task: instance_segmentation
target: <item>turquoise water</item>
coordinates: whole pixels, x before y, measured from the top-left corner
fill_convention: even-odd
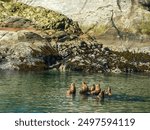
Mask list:
[[[129,75],[121,74],[106,74],[108,75],[100,74],[86,74],[70,72],[57,72],[53,71],[43,72],[20,72],[4,71],[0,71],[0,112],[13,112],[18,113],[23,112],[47,112],[93,112],[101,112],[99,113],[108,112],[150,112],[150,76],[146,75],[138,75],[133,74]],[[101,87],[104,88],[108,85],[111,86],[113,94],[111,98],[103,100],[105,102],[97,102],[94,98],[90,97],[84,97],[78,94],[80,85],[82,80],[85,80],[90,86],[94,83],[99,83],[100,80],[102,80]],[[76,82],[77,92],[76,97],[66,97],[66,91],[68,87],[71,82]]]

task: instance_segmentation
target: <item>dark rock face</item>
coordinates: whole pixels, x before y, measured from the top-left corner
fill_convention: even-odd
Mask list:
[[[145,7],[146,9],[150,11],[150,0],[139,0],[139,3]]]
[[[65,42],[58,42],[62,37],[66,36],[65,33],[58,33],[50,37],[50,41],[47,41],[47,37],[43,38],[39,33],[26,30],[22,30],[15,32],[8,31],[0,31],[0,68],[3,69],[29,70],[35,70],[52,69],[54,68],[65,71],[65,70],[80,71],[96,73],[99,72],[112,72],[117,73],[124,72],[128,73],[135,72],[150,72],[150,57],[148,53],[135,53],[127,51],[121,52],[113,51],[105,47],[101,44],[94,41],[89,40],[85,41],[78,38],[74,40],[65,40]],[[55,37],[59,38],[55,41]]]
[[[100,44],[96,42],[93,41],[92,43],[83,41],[76,41],[76,43],[64,44],[60,44],[59,50],[58,50],[63,59],[63,60],[62,64],[65,65],[65,68],[71,70],[75,71],[94,72],[111,72],[118,73],[123,72],[127,73],[136,72],[149,72],[150,70],[150,58],[149,54],[139,53],[135,53],[127,51],[123,52],[117,52],[113,51],[108,48],[103,48],[102,44]],[[61,66],[60,69],[62,69]]]

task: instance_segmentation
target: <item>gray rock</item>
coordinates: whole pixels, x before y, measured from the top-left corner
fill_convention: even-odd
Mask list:
[[[111,10],[113,10],[116,12],[116,16],[126,15],[129,10],[130,10],[132,5],[131,0],[121,1],[118,4],[116,0],[90,0],[86,1],[80,0],[76,1],[72,0],[67,0],[63,1],[57,0],[47,0],[43,1],[35,0],[25,0],[27,1],[22,0],[18,0],[16,1],[20,1],[30,5],[39,6],[39,5],[50,9],[55,10],[64,14],[71,18],[75,21],[77,21],[83,26],[92,25],[98,22],[104,25],[104,24],[109,22],[111,15]],[[71,6],[72,5],[74,6]]]
[[[119,68],[114,68],[116,69],[110,70],[114,73],[117,73],[118,74],[122,72]]]
[[[29,28],[34,27],[34,25],[32,21],[31,20],[20,17],[15,16],[17,17],[13,16],[12,17],[8,17],[2,24],[1,26],[5,27],[18,28],[27,28],[31,27]]]
[[[41,35],[33,32],[27,31],[10,32],[6,31],[0,31],[0,35],[1,37],[0,42],[0,46],[1,58],[2,56],[4,57],[0,64],[0,69],[10,69],[25,70],[40,69],[44,69],[48,68],[49,64],[51,64],[55,63],[55,59],[58,55],[59,58],[59,56],[56,50],[52,48],[50,44],[48,44],[46,40],[40,36]]]
[[[142,20],[144,21],[149,17],[145,18],[143,14],[148,14],[147,11],[146,11],[139,6],[139,3],[142,3],[142,5],[146,5],[149,4],[149,0],[133,0],[135,1],[129,0],[84,0],[86,1],[80,0],[76,1],[72,0],[67,0],[63,1],[57,0],[47,0],[43,1],[35,0],[16,0],[30,5],[37,6],[41,5],[40,6],[54,10],[62,13],[71,18],[75,21],[78,21],[81,27],[83,27],[84,31],[86,32],[91,29],[92,30],[96,29],[97,30],[102,30],[106,31],[108,27],[107,25],[111,24],[110,20],[112,15],[112,9],[115,15],[113,16],[117,18],[115,21],[121,30],[133,30],[132,32],[138,31],[138,26],[135,26],[136,23],[140,24]],[[96,31],[92,31],[90,32],[94,32]],[[117,19],[120,18],[119,20]]]
[[[79,56],[75,56],[72,60],[71,62],[81,61],[83,59]]]

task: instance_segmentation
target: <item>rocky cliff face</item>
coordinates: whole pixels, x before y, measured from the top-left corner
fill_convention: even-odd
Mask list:
[[[137,52],[131,52],[127,49],[122,52],[114,51],[104,46],[93,38],[88,35],[83,33],[76,22],[74,22],[70,19],[64,15],[55,12],[51,10],[45,9],[41,7],[34,7],[21,3],[8,3],[0,2],[0,60],[0,69],[6,69],[29,70],[34,70],[49,69],[56,68],[60,70],[72,70],[76,71],[97,72],[135,72],[150,72],[150,57],[148,51],[145,53]],[[113,23],[114,28],[116,28],[115,23]],[[114,22],[112,16],[111,17],[112,22]],[[121,37],[122,32],[119,32]]]
[[[38,0],[17,0],[33,6],[42,6],[62,13],[66,15],[74,20],[79,22],[81,28],[86,32],[97,34],[102,34],[108,31],[109,30],[111,30],[112,26],[114,26],[112,23],[112,10],[113,12],[113,18],[115,25],[120,31],[130,33],[137,34],[149,34],[150,31],[147,28],[150,22],[150,12],[145,10],[145,9],[149,9],[149,1],[147,0],[75,0],[77,1],[71,0],[64,0],[66,1],[60,0],[46,0],[42,1]],[[145,6],[145,8],[142,7]],[[114,33],[116,33],[115,30]]]
[[[11,30],[2,30],[4,31],[0,31],[0,69],[23,70],[39,70],[48,69],[49,66],[56,63],[56,57],[57,59],[60,57],[57,51],[48,43],[46,39],[42,38],[39,34],[26,30],[22,30],[15,32],[17,31]]]
[[[81,32],[80,28],[79,28],[77,23],[74,22],[70,19],[64,15],[63,15],[59,13],[53,12],[55,11],[50,10],[40,7],[35,8],[27,5],[25,4],[19,3],[15,3],[1,2],[0,5],[0,17],[1,27],[5,27],[5,22],[10,22],[6,24],[8,25],[6,26],[12,26],[11,23],[15,24],[13,23],[15,22],[11,19],[13,21],[8,21],[6,20],[10,18],[9,17],[17,16],[18,17],[22,17],[29,20],[33,22],[34,26],[36,29],[45,30],[53,30],[51,29],[59,30],[63,30],[69,33],[79,33]],[[17,26],[21,27],[20,23],[18,26],[19,21],[15,20],[16,23],[14,27],[18,27]]]
[[[64,0],[66,1],[60,0],[46,0],[42,1],[36,0],[18,0],[18,1],[26,3],[30,5],[41,6],[54,10],[58,11],[77,21],[81,24],[85,25],[89,25],[94,24],[98,22],[100,23],[104,23],[104,24],[110,21],[111,13],[112,10],[114,10],[117,16],[120,15],[127,13],[130,9],[132,5],[131,0],[125,0],[121,1],[115,0],[75,0],[77,1],[71,0]]]
[[[53,48],[51,43],[62,42],[62,41],[74,39],[78,37],[82,32],[77,23],[74,22],[70,19],[63,15],[50,10],[45,9],[41,7],[34,8],[25,4],[19,3],[6,3],[0,1],[0,69],[6,69],[29,70],[35,70],[48,69],[50,65],[56,64],[56,61],[61,59],[61,57],[56,49]]]

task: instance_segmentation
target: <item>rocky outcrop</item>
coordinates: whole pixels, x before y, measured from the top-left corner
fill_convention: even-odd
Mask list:
[[[66,44],[59,44],[58,47],[59,53],[62,57],[62,63],[59,69],[62,70],[68,69],[71,70],[75,71],[94,72],[109,72],[118,73],[123,72],[127,73],[136,72],[150,72],[150,54],[139,53],[135,53],[127,51],[120,52],[116,51],[113,51],[106,47],[103,47],[103,45],[99,43],[92,41],[93,42],[85,41],[87,42],[83,41],[79,40],[81,41],[71,42],[71,44],[64,43]]]
[[[76,1],[72,0],[64,0],[66,1],[58,0],[47,0],[43,1],[33,0],[16,0],[22,2],[23,2],[27,4],[35,6],[39,6],[39,5],[53,10],[58,11],[66,15],[74,20],[79,22],[82,26],[82,24],[87,26],[88,25],[94,24],[98,22],[104,24],[110,22],[111,12],[113,10],[116,12],[117,16],[123,14],[124,14],[129,11],[132,5],[131,0],[119,1],[121,0],[80,0]]]
[[[139,53],[134,53],[127,51],[119,52],[110,50],[109,48],[103,47],[103,45],[93,40],[86,40],[85,42],[82,35],[74,40],[69,40],[61,41],[64,36],[65,38],[65,32],[57,32],[56,35],[44,35],[40,32],[28,30],[21,30],[13,31],[15,30],[1,30],[0,33],[0,69],[4,69],[27,70],[35,70],[52,69],[56,68],[58,70],[63,71],[70,70],[74,71],[95,72],[95,73],[100,72],[112,72],[116,73],[125,72],[127,73],[132,72],[150,72],[150,58],[149,54]],[[58,42],[54,41],[55,37],[58,37]]]
[[[108,47],[104,47],[101,43],[97,42],[94,38],[82,32],[77,23],[73,21],[65,16],[50,10],[45,9],[41,7],[33,7],[26,5],[22,3],[8,3],[0,2],[0,22],[1,20],[0,29],[0,69],[5,69],[28,70],[36,70],[51,69],[55,68],[62,71],[68,70],[90,72],[116,72],[114,73],[125,72],[127,73],[132,72],[150,72],[150,55],[147,50],[145,53],[137,52],[139,53],[133,51],[131,52],[127,49],[124,51],[117,52],[119,51],[109,49]]]
[[[1,22],[0,26],[2,27],[6,27],[25,28],[30,26],[35,28],[35,29],[42,30],[48,33],[51,33],[52,30],[62,30],[68,32],[66,33],[74,34],[72,33],[78,34],[82,33],[81,30],[76,22],[74,22],[70,19],[64,15],[55,12],[51,10],[46,9],[42,7],[35,7],[29,6],[25,4],[17,2],[18,3],[6,2],[1,2],[0,0],[0,22]],[[15,18],[11,18],[11,17],[15,17]],[[16,18],[17,16],[19,18]],[[31,25],[32,22],[32,26]],[[24,21],[21,21],[22,20]]]
[[[149,6],[149,0],[80,0],[76,1],[72,0],[64,0],[66,1],[58,0],[47,0],[43,1],[35,0],[16,0],[33,6],[40,6],[54,10],[62,13],[66,15],[74,20],[79,22],[81,28],[86,32],[97,35],[102,34],[108,31],[113,29],[112,24],[111,18],[112,14],[112,10],[114,13],[114,20],[116,24],[117,27],[124,33],[131,33],[135,34],[138,33],[142,35],[143,33],[148,34],[144,31],[139,31],[146,29],[146,28],[141,25],[144,22],[148,27],[149,23],[145,23],[150,21],[149,16],[150,16],[150,12],[146,10]],[[113,33],[116,34],[116,32],[114,29]],[[143,8],[144,5],[144,10]]]
[[[0,57],[0,69],[5,69],[28,70],[41,70],[45,69],[54,68],[57,63],[61,58],[58,51],[52,47],[52,43],[67,41],[75,39],[79,36],[82,32],[77,23],[74,22],[70,19],[63,15],[50,10],[45,9],[41,7],[33,7],[20,3],[6,3],[0,1]]]
[[[150,16],[149,5],[150,1],[148,0],[77,0],[79,1],[71,0],[46,0],[42,1],[36,0],[15,0],[15,2],[19,1],[36,7],[40,5],[40,6],[60,12],[64,14],[70,18],[78,22],[83,32],[94,37],[106,47],[108,47],[113,50],[116,51],[124,51],[128,50],[134,52],[144,52],[149,53],[150,49],[149,47],[150,39]]]
[[[38,34],[27,30],[21,30],[16,32],[11,30],[3,30],[5,31],[0,31],[0,69],[27,70],[39,70],[48,69],[49,66],[56,63],[56,61],[60,59],[61,58],[58,53],[54,48],[52,48],[48,41],[42,37]]]

